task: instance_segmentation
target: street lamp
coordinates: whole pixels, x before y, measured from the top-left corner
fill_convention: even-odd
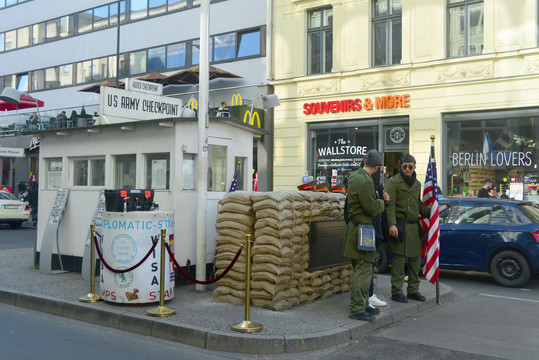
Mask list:
[[[264,109],[267,109],[276,107],[280,105],[280,103],[277,95],[275,94],[270,94],[266,95],[264,94],[260,94],[255,97],[251,102],[251,104],[249,116],[249,124],[251,124],[253,113],[254,106],[256,102],[259,98],[261,98],[263,103],[262,105]]]
[[[41,117],[39,109],[38,100],[26,92],[22,92],[22,93],[18,90],[14,88],[9,87],[5,87],[0,96],[0,100],[4,101],[7,103],[15,105],[19,105],[20,103],[20,99],[21,95],[24,95],[29,97],[30,98],[35,101],[35,104],[37,109],[39,121],[41,122]]]

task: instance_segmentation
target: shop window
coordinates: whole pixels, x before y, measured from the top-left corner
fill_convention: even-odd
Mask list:
[[[148,67],[147,71],[149,72],[158,71],[165,69],[165,65],[166,47],[162,46],[164,47],[153,48],[148,50]]]
[[[332,7],[308,11],[307,15],[308,19],[307,34],[307,50],[308,74],[318,74],[331,72],[333,55],[333,21]]]
[[[183,176],[182,187],[183,190],[195,190],[196,188],[195,184],[196,178],[196,169],[195,165],[196,154],[191,154],[183,153],[182,172]]]
[[[35,45],[42,43],[46,41],[46,24],[44,23],[40,23],[32,26],[32,44]]]
[[[448,57],[455,57],[482,54],[484,43],[484,31],[483,27],[484,19],[484,9],[483,0],[447,0],[447,21],[448,27],[447,31]]]
[[[183,67],[186,65],[186,43],[178,43],[180,44],[175,44],[167,46],[167,54],[166,65],[168,69]]]
[[[146,155],[146,188],[157,190],[165,190],[170,188],[170,153],[164,153],[162,154],[150,154]]]
[[[258,55],[261,53],[261,42],[260,29],[255,31],[247,32],[243,32],[239,33],[238,57],[244,57]]]
[[[115,182],[116,188],[127,189],[136,189],[136,155],[132,155],[119,155],[115,157],[115,176],[116,174]]]
[[[367,151],[374,148],[378,149],[378,140],[379,126],[377,122],[371,125],[357,126],[351,125],[339,127],[328,124],[314,124],[310,126],[310,147],[308,173],[320,182],[327,182],[331,184],[333,179],[335,183],[341,183],[350,173],[358,168]],[[336,178],[332,179],[336,171]]]
[[[46,180],[47,182],[46,187],[50,189],[56,189],[62,187],[62,158],[51,158],[45,159],[46,169]]]
[[[373,66],[379,66],[400,64],[402,53],[402,7],[401,0],[373,0],[373,17],[372,21],[373,25]]]
[[[226,146],[211,145],[209,146],[208,163],[208,183],[207,190],[209,191],[220,192],[227,191],[226,186],[226,172],[227,150]]]

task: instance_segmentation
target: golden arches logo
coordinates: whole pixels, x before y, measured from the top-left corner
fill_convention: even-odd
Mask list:
[[[235,94],[232,96],[231,105],[231,106],[240,105],[242,105],[242,98],[241,94],[237,93],[239,94]]]
[[[188,101],[187,106],[188,108],[193,109],[198,109],[198,103],[196,99],[192,98]]]
[[[254,126],[255,119],[257,120],[258,128],[262,128],[261,127],[260,117],[258,113],[259,112],[253,111],[252,116],[250,110],[247,110],[245,113],[243,121],[244,123],[248,123],[252,126]]]

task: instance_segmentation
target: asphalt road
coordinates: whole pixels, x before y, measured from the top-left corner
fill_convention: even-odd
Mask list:
[[[488,274],[442,270],[440,280],[453,287],[454,299],[416,317],[400,321],[349,344],[308,353],[273,355],[257,355],[256,359],[295,359],[302,360],[325,359],[371,359],[375,360],[408,359],[536,359],[539,352],[539,338],[537,334],[537,310],[539,303],[539,278],[535,277],[522,289],[505,288],[497,285]],[[176,358],[209,359],[253,359],[253,355],[213,352],[185,345],[137,335],[48,315],[2,305],[0,309],[0,339],[0,353],[2,358],[33,359],[31,355],[39,354],[39,358],[45,359],[42,349],[50,349],[53,359],[66,358],[56,349],[67,348],[66,354],[83,353],[82,357],[68,357],[84,359],[87,353],[92,353],[92,357],[128,356],[134,359],[152,359],[162,356],[172,355]],[[36,229],[25,224],[22,229],[14,230],[0,226],[0,249],[19,247],[34,247]],[[85,330],[91,336],[85,337]]]

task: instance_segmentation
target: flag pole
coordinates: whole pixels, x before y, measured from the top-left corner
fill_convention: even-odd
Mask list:
[[[439,291],[439,274],[438,276],[435,283],[436,289],[436,304],[440,305],[441,304],[440,300]],[[435,135],[430,135],[431,141],[431,157],[430,157],[432,160],[435,156]],[[431,173],[434,174],[434,170],[431,161],[429,161],[429,165],[431,169]],[[438,191],[437,186],[433,188],[433,191],[436,192],[436,199],[438,196]]]

